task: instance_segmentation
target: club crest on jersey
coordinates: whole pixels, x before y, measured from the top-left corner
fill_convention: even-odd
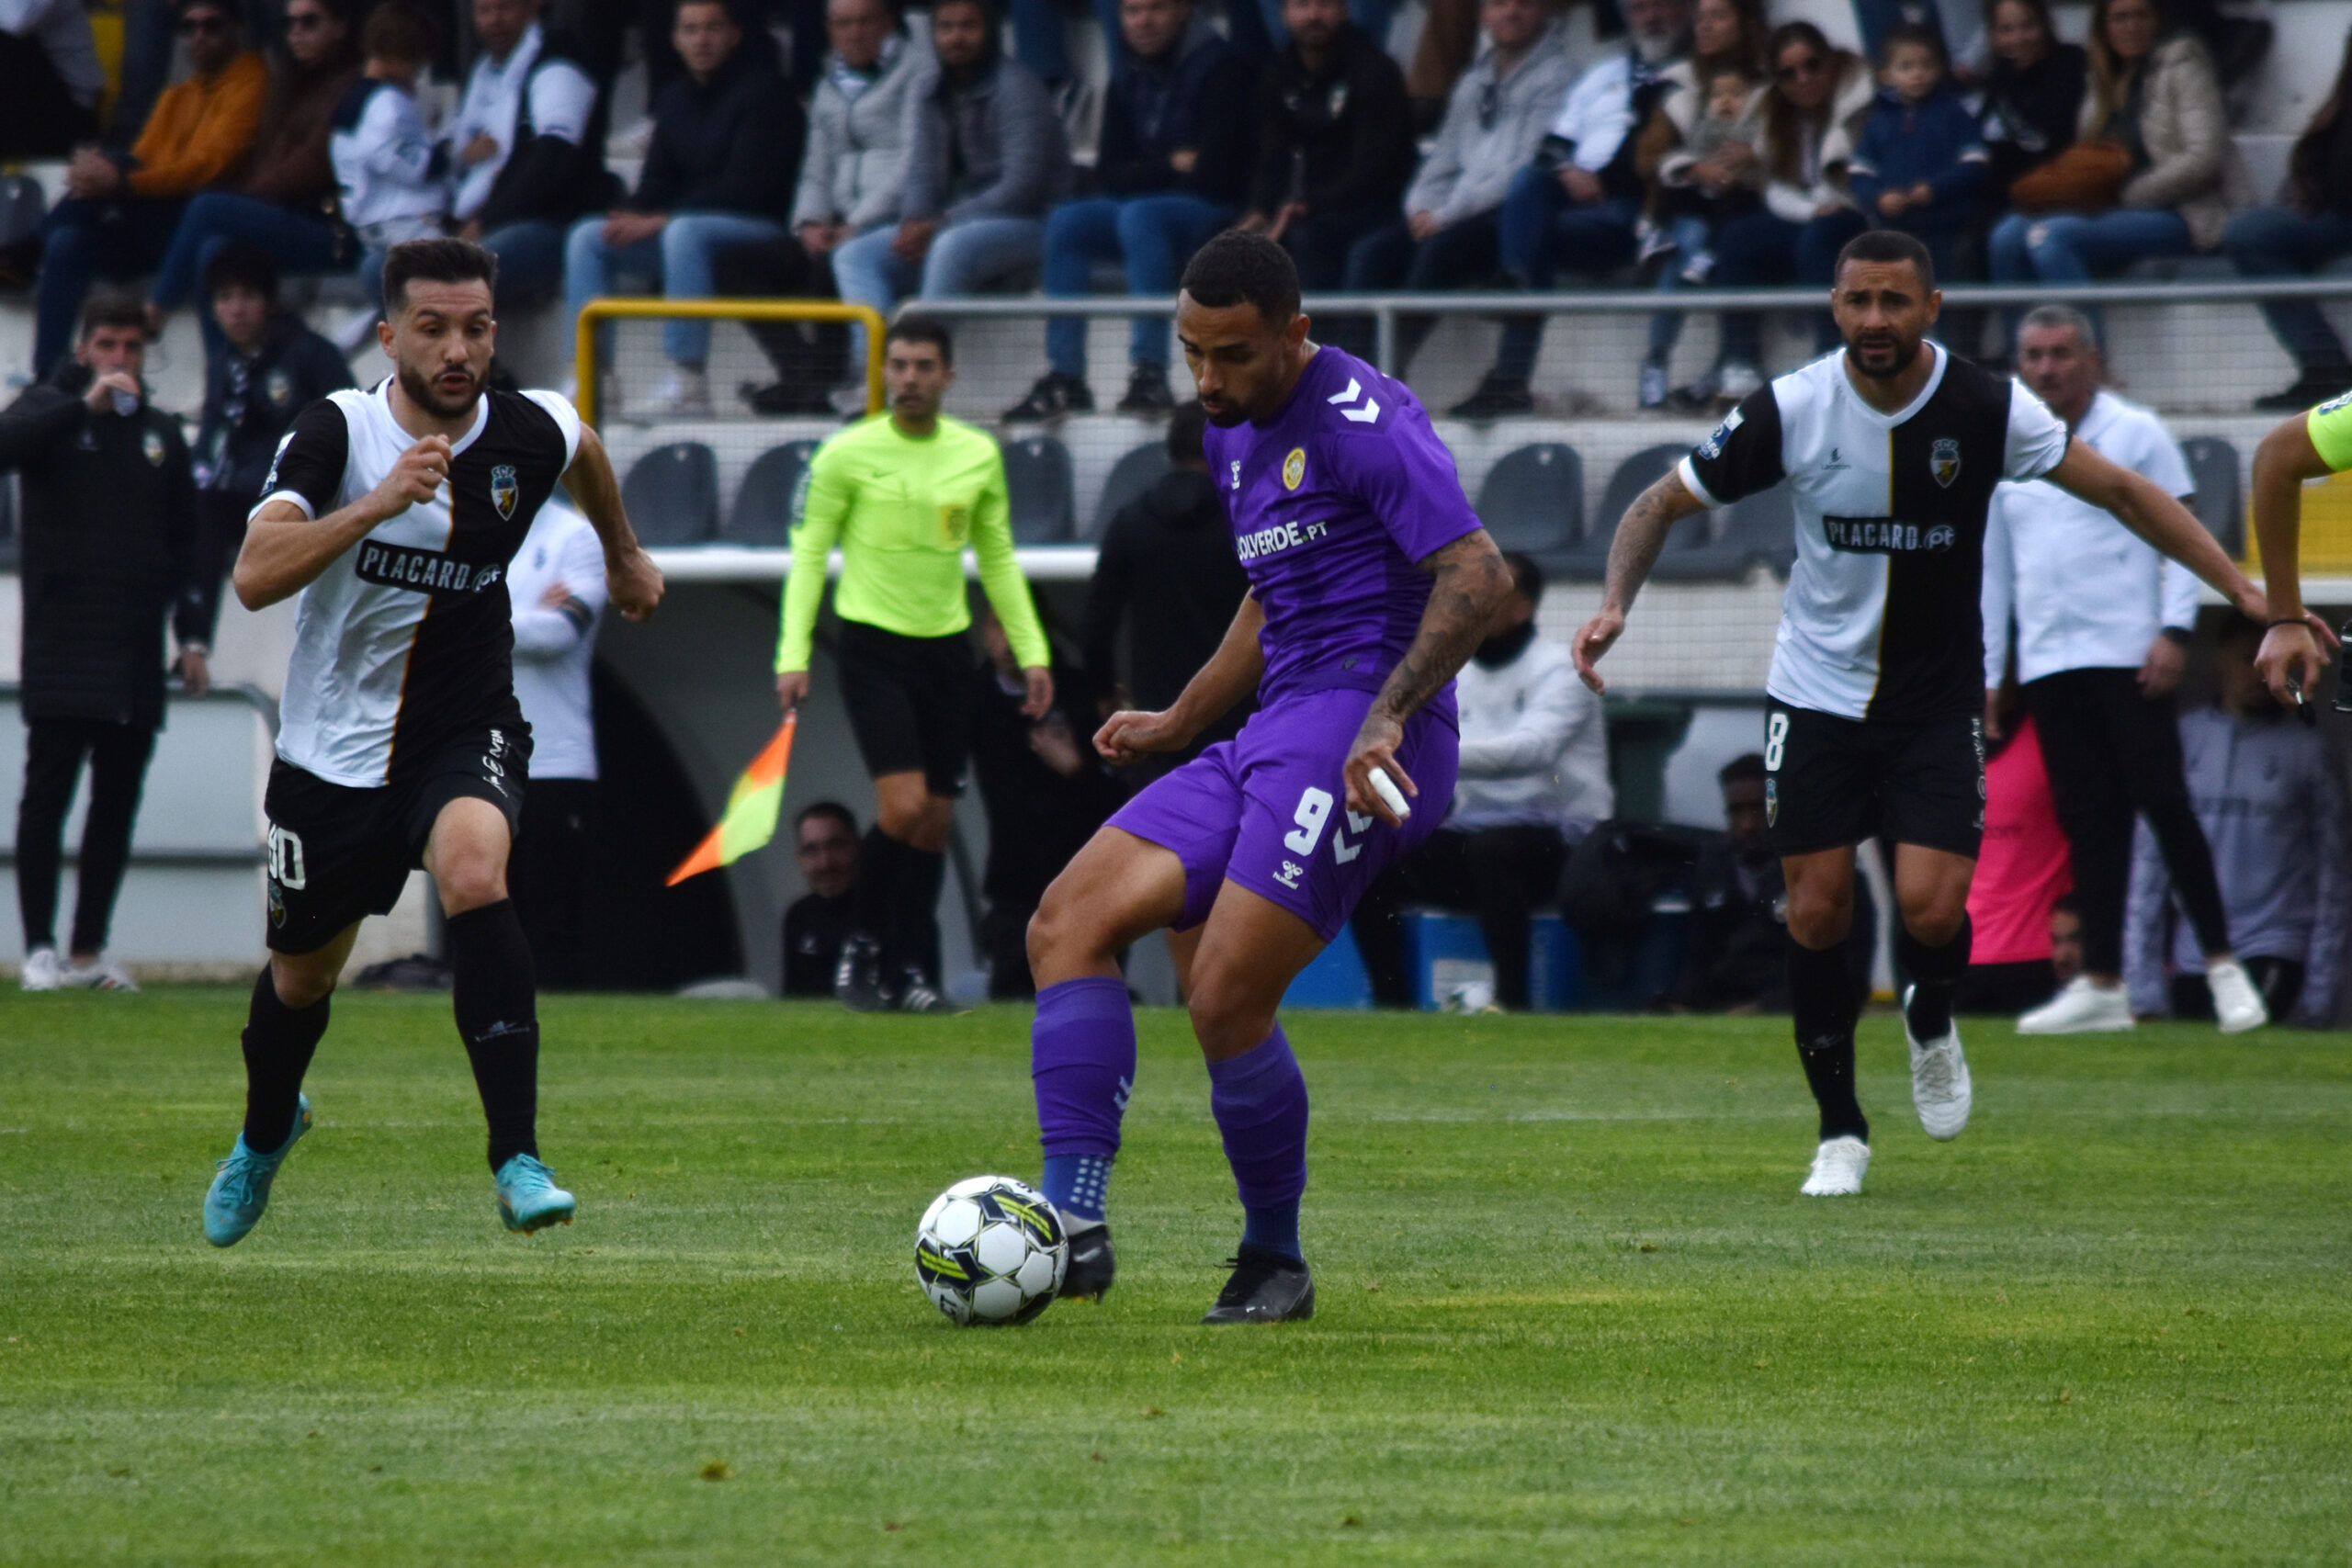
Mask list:
[[[1939,487],[1948,489],[1958,478],[1962,464],[1958,441],[1949,437],[1937,439],[1932,446],[1930,455],[1931,474]]]
[[[1302,448],[1294,448],[1285,457],[1282,471],[1283,479],[1285,489],[1295,491],[1303,481],[1306,456]]]
[[[265,383],[266,394],[274,405],[283,408],[290,402],[294,389],[289,376],[282,369],[273,369],[266,378]]]
[[[501,464],[492,468],[490,479],[492,499],[502,519],[511,519],[519,499],[519,489],[515,468],[512,465]]]
[[[150,430],[143,433],[141,444],[142,454],[151,466],[161,466],[165,457],[164,444],[159,433]]]
[[[1767,817],[1768,828],[1776,825],[1778,806],[1777,792],[1777,780],[1768,774],[1765,783],[1765,807]]]
[[[2312,411],[2316,415],[2327,415],[2335,413],[2352,406],[2352,390],[2347,390],[2320,404]]]

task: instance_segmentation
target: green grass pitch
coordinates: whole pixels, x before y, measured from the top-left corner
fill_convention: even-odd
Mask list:
[[[853,1018],[830,1008],[561,998],[544,1004],[543,1152],[582,1203],[578,1225],[521,1239],[496,1224],[472,1088],[443,999],[345,996],[309,1085],[318,1115],[256,1233],[227,1254],[202,1244],[197,1209],[237,1122],[242,992],[195,990],[0,1000],[0,1564],[942,1564],[2343,1562],[2352,1551],[2352,1313],[2346,1303],[2352,1054],[2344,1036],[2152,1028],[2129,1038],[2033,1042],[1974,1025],[1975,1122],[1948,1146],[1918,1132],[1894,1020],[1866,1021],[1862,1077],[1876,1158],[1860,1200],[1801,1200],[1812,1116],[1783,1021],[1296,1016],[1288,1021],[1315,1097],[1306,1231],[1321,1309],[1308,1325],[1202,1329],[1238,1220],[1182,1015],[1144,1015],[1141,1073],[1112,1195],[1123,1272],[1106,1304],[1064,1303],[1014,1332],[948,1328],[914,1285],[910,1235],[927,1200],[963,1175],[1035,1170],[1023,1011],[996,1008],[957,1020]]]

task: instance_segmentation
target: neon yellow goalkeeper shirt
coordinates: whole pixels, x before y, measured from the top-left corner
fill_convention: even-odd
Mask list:
[[[1003,460],[995,441],[977,428],[942,415],[933,436],[918,439],[903,434],[884,412],[829,438],[813,455],[800,488],[775,664],[777,672],[807,671],[831,548],[839,543],[844,560],[834,607],[842,617],[907,637],[933,637],[962,632],[970,623],[962,556],[967,545],[976,553],[982,585],[1023,669],[1050,665],[1049,648],[1013,554]]]
[[[2308,415],[2308,434],[2317,454],[2334,473],[2352,469],[2352,392],[2347,392],[2313,408]]]

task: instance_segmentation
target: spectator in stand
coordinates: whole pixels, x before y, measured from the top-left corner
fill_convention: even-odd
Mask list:
[[[107,84],[89,15],[81,0],[9,0],[0,7],[0,158],[11,161],[63,156],[98,132],[96,106]]]
[[[1943,39],[1935,29],[1906,22],[1889,30],[1883,51],[1881,89],[1859,132],[1848,168],[1849,190],[1873,227],[1896,229],[1915,235],[1927,248],[1939,281],[1973,276],[1973,265],[1962,266],[1962,242],[1977,211],[1990,163],[1977,118],[1950,85]]]
[[[1257,161],[1241,229],[1268,235],[1290,252],[1305,290],[1340,287],[1351,247],[1396,213],[1414,161],[1413,136],[1401,71],[1376,39],[1350,22],[1344,0],[1283,0],[1283,18],[1291,39],[1271,62],[1260,85]]]
[[[2243,964],[2272,1017],[2324,1026],[2336,1021],[2339,983],[2352,917],[2352,877],[2347,876],[2346,781],[2335,750],[2317,728],[2290,722],[2253,664],[2264,628],[2233,615],[2220,637],[2221,706],[2181,716],[2179,728],[2189,795],[2214,852],[2222,901]],[[2211,1020],[2215,1016],[2215,996],[2193,921],[2178,918],[2171,876],[2154,837],[2143,827],[2133,850],[2125,958],[2132,1010],[2139,1015]]]
[[[208,598],[199,635],[209,641],[221,581],[243,543],[247,516],[256,502],[281,441],[298,414],[319,398],[355,385],[343,354],[290,311],[279,310],[277,265],[266,249],[240,242],[220,249],[207,270],[205,285],[218,343],[207,354],[206,390],[194,462],[198,533],[198,578]]]
[[[1690,16],[1689,0],[1625,0],[1631,35],[1626,45],[1584,73],[1572,85],[1532,160],[1511,179],[1498,224],[1499,271],[1513,287],[1540,290],[1551,288],[1555,270],[1604,274],[1633,260],[1643,190],[1634,168],[1635,128],[1645,120],[1665,89],[1664,73],[1689,51]],[[1496,360],[1472,396],[1451,410],[1455,418],[1480,420],[1532,411],[1532,378],[1545,323],[1542,316],[1515,316],[1507,321]]]
[[[2061,977],[2053,967],[2052,932],[2054,908],[2073,888],[2071,862],[2031,716],[2020,711],[2017,684],[2012,681],[1998,686],[1999,727],[1986,734],[1985,818],[1982,850],[1966,904],[1973,933],[1971,959],[1955,1002],[1955,1011],[2014,1017],[2046,1002],[2080,967]],[[2079,920],[2070,902],[2068,918],[2079,942]]]
[[[1028,688],[1018,657],[994,611],[983,604],[974,616],[984,656],[975,671],[972,696],[972,764],[989,823],[989,846],[981,890],[986,905],[980,933],[989,969],[989,996],[994,999],[1025,999],[1036,994],[1027,955],[1027,929],[1047,886],[1125,798],[1125,793],[1090,743],[1096,724],[1081,683],[1065,669],[1054,669],[1057,705],[1035,719],[1024,711]]]
[[[1763,102],[1760,150],[1767,175],[1763,209],[1724,224],[1714,236],[1713,286],[1729,289],[1794,284],[1831,286],[1838,252],[1869,222],[1852,205],[1838,178],[1874,92],[1871,72],[1860,57],[1834,49],[1812,23],[1792,22],[1774,29],[1769,46],[1773,82]],[[1763,386],[1763,317],[1754,311],[1727,311],[1723,315],[1717,366],[1680,396],[1685,402],[1736,402]],[[1826,353],[1840,341],[1826,310],[1816,312],[1816,345]]]
[[[1229,519],[1207,469],[1202,442],[1207,417],[1197,401],[1190,399],[1172,411],[1165,438],[1170,468],[1142,495],[1121,508],[1104,529],[1084,612],[1081,639],[1086,669],[1099,694],[1102,718],[1122,708],[1164,712],[1217,649],[1248,592],[1248,580],[1234,553]],[[1197,756],[1208,745],[1236,736],[1256,705],[1247,699],[1204,729],[1182,751],[1160,754],[1138,769],[1146,782]],[[1122,626],[1128,630],[1127,679],[1119,681],[1117,649]]]
[[[835,273],[843,299],[871,306],[887,318],[910,292],[927,299],[969,294],[1024,278],[1035,271],[1042,253],[1046,210],[1069,192],[1072,166],[1064,128],[1042,83],[1020,62],[1003,58],[998,42],[1001,30],[988,0],[934,0],[931,14],[933,69],[914,101],[910,144],[898,223],[843,243],[834,255]]]
[[[1766,27],[1760,0],[1700,0],[1693,11],[1691,58],[1671,65],[1661,74],[1658,97],[1634,144],[1635,171],[1646,186],[1647,232],[1641,259],[1662,258],[1657,286],[1666,292],[1705,284],[1713,269],[1712,237],[1721,224],[1757,209],[1765,180],[1758,152]],[[1639,377],[1638,396],[1642,408],[1660,407],[1668,400],[1668,367],[1684,321],[1679,311],[1660,311],[1651,318],[1648,350]]]
[[[1451,813],[1425,844],[1383,874],[1361,901],[1351,923],[1379,1006],[1411,1007],[1414,988],[1407,963],[1400,911],[1408,903],[1432,904],[1476,912],[1495,972],[1494,1002],[1509,1011],[1530,1007],[1530,940],[1533,910],[1555,897],[1571,849],[1615,808],[1600,699],[1577,678],[1566,647],[1538,637],[1535,618],[1544,585],[1534,559],[1516,552],[1506,555],[1514,586],[1483,643],[1455,678],[1463,760]]]
[[[1456,85],[1481,48],[1481,0],[1430,0],[1424,7],[1424,20],[1407,66],[1408,87],[1417,130],[1424,133],[1437,127]],[[1593,0],[1592,33],[1604,42],[1622,35],[1626,29],[1614,0]],[[1564,24],[1577,0],[1546,0],[1546,14]]]
[[[564,234],[574,219],[605,206],[610,180],[603,164],[604,123],[595,85],[569,42],[551,43],[540,18],[541,0],[473,0],[470,16],[481,51],[467,79],[458,110],[443,133],[455,182],[448,212],[459,236],[481,243],[499,258],[499,299],[506,307],[551,297],[561,288]]]
[[[2335,85],[2290,152],[2285,201],[2238,213],[2225,228],[2222,244],[2237,271],[2247,277],[2267,278],[2308,275],[2352,252],[2352,33],[2348,33]],[[2254,407],[2266,412],[2296,412],[2330,400],[2352,384],[2352,357],[2314,299],[2269,302],[2263,309],[2272,333],[2297,363],[2297,380],[2283,390],[2256,399]]]
[[[72,348],[77,316],[94,278],[124,283],[151,272],[162,256],[187,198],[230,176],[252,148],[269,85],[267,67],[258,52],[243,48],[242,0],[180,0],[177,30],[187,48],[190,74],[164,92],[130,152],[89,144],[76,150],[63,177],[65,196],[50,212],[44,230],[36,299],[35,375],[45,376]]]
[[[2068,162],[2045,167],[2044,177],[2065,172],[2066,192],[2046,209],[2014,212],[1996,225],[1989,243],[1994,280],[2077,283],[2117,273],[2137,259],[2210,252],[2221,243],[2231,212],[2252,204],[2250,178],[2231,134],[2218,77],[2205,46],[2187,31],[2169,31],[2156,0],[2097,0],[2092,15],[2088,89]]]
[[[283,272],[322,272],[347,268],[357,259],[350,231],[333,217],[337,180],[329,148],[336,112],[359,73],[344,0],[288,0],[285,12],[286,58],[279,66],[237,189],[201,193],[187,202],[152,281],[147,310],[151,333],[159,334],[170,313],[191,300],[216,253],[241,239],[269,249]],[[219,346],[208,320],[206,332],[209,353]]]
[[[715,264],[715,288],[723,296],[836,297],[836,253],[849,240],[876,230],[896,218],[904,188],[914,98],[929,77],[923,47],[911,43],[891,0],[831,0],[825,16],[831,49],[812,101],[808,145],[792,204],[792,233],[768,243],[723,248]],[[745,383],[740,391],[756,412],[770,414],[863,412],[865,403],[864,332],[839,327],[756,322],[750,329],[778,373],[778,382],[765,388]]]
[[[854,926],[854,888],[858,869],[858,829],[854,815],[842,804],[827,799],[804,807],[795,818],[796,862],[808,891],[786,908],[783,922],[782,992],[787,998],[832,998],[842,946]]]
[[[1104,104],[1093,196],[1062,204],[1047,219],[1043,288],[1048,297],[1080,297],[1092,290],[1091,270],[1098,260],[1123,263],[1128,293],[1158,299],[1172,299],[1182,269],[1201,244],[1237,218],[1250,178],[1253,67],[1183,0],[1120,0],[1120,51]],[[1091,411],[1095,404],[1087,380],[1086,321],[1057,318],[1046,329],[1047,372],[1004,419],[1026,423]],[[1135,317],[1130,334],[1130,380],[1118,411],[1155,416],[1173,405],[1167,375],[1170,323],[1165,311]]]
[[[2144,815],[2154,829],[2211,969],[2225,1032],[2258,1028],[2267,1019],[2261,999],[2233,953],[2211,851],[2185,788],[2175,696],[2199,603],[2194,580],[2107,513],[2041,481],[2001,484],[1987,516],[1982,589],[1988,735],[1999,732],[1997,697],[2014,612],[2018,680],[2035,724],[2060,821],[2068,842],[2084,931],[2085,972],[2049,1003],[2019,1018],[2019,1033],[2060,1033],[2131,1029],[2134,1018],[2122,985],[2123,923],[2134,814]],[[2080,311],[2052,304],[2027,314],[2016,345],[2019,377],[2092,450],[2186,500],[2194,487],[2180,448],[2154,415],[2104,390],[2093,329]]]
[[[2087,56],[2082,46],[2060,39],[2046,0],[1996,0],[1990,12],[1988,33],[1993,59],[1981,85],[1984,100],[1981,131],[1991,161],[1986,191],[1988,206],[2004,207],[2012,183],[2065,151],[2075,141],[2087,80]]]
[[[727,0],[680,0],[671,36],[688,69],[655,100],[653,134],[637,189],[623,209],[578,220],[567,239],[565,276],[569,308],[575,318],[589,299],[610,292],[619,274],[654,275],[667,299],[705,299],[714,293],[713,255],[723,247],[775,242],[786,237],[790,176],[801,147],[805,121],[788,85],[760,51],[743,48],[743,34]],[[710,323],[679,319],[664,324],[662,341],[673,368],[646,402],[646,412],[684,417],[711,412],[707,372]]]
[[[431,31],[422,14],[397,0],[387,0],[369,13],[363,33],[361,79],[349,88],[335,115],[329,147],[339,186],[339,216],[359,247],[358,275],[372,291],[380,282],[385,257],[395,243],[440,235],[448,198],[445,155],[425,129],[414,97],[415,80],[432,53]]]
[[[74,356],[0,414],[0,469],[20,475],[23,608],[20,708],[27,726],[26,772],[14,852],[26,954],[20,984],[29,991],[69,986],[135,989],[105,952],[145,771],[164,710],[164,623],[170,619],[182,649],[178,670],[192,694],[208,686],[204,618],[210,593],[196,576],[193,477],[177,420],[149,405],[141,378],[145,341],[143,314],[133,299],[93,299]],[[89,802],[80,856],[78,897],[66,964],[60,964],[54,931],[62,827],[85,759],[90,765]]]
[[[508,568],[506,587],[512,604],[514,683],[516,698],[531,733],[529,776],[507,882],[542,988],[580,989],[594,985],[588,918],[597,864],[591,837],[597,798],[598,762],[590,672],[599,624],[607,598],[603,547],[588,520],[558,495],[542,506]]]
[[[1500,211],[1512,177],[1532,156],[1570,85],[1572,69],[1560,25],[1548,19],[1541,0],[1481,0],[1481,16],[1487,42],[1454,89],[1432,148],[1405,195],[1402,215],[1357,242],[1349,252],[1342,287],[1352,291],[1432,291],[1478,286],[1490,278],[1498,267]],[[1436,321],[1433,316],[1409,315],[1400,320],[1397,364],[1406,366]]]

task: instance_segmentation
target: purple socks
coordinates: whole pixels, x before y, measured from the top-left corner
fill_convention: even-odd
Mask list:
[[[1033,1032],[1033,1077],[1045,1162],[1045,1195],[1065,1213],[1083,1221],[1102,1219],[1110,1165],[1120,1145],[1120,1126],[1136,1072],[1136,1048],[1133,1017],[1125,981],[1116,977],[1085,977],[1048,987],[1039,992]]]
[[[1308,1105],[1303,1077],[1279,1024],[1264,1042],[1238,1057],[1209,1064],[1212,1108],[1247,1217],[1243,1246],[1298,1257],[1297,1213],[1306,1178],[1306,1158]]]

